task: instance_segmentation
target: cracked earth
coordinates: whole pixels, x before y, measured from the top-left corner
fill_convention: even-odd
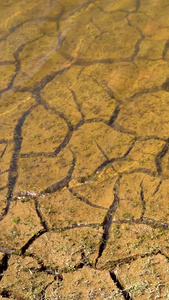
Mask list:
[[[103,0],[62,0],[6,0],[0,7],[0,215],[0,299],[38,299],[42,300],[63,299],[112,299],[123,300],[169,299],[169,125],[169,7],[168,0],[123,0],[119,1]]]

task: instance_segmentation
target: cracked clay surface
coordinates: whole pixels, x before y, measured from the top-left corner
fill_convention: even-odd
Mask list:
[[[0,3],[0,299],[26,300],[33,299],[41,300],[68,299],[76,300],[101,299],[130,300],[169,299],[169,7],[168,0],[76,0],[72,1],[68,0],[7,0]]]

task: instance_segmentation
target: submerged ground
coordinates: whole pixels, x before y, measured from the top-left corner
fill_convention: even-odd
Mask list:
[[[0,208],[1,212],[0,233],[0,299],[105,299],[169,299],[169,123],[169,7],[168,0],[123,0],[119,1],[103,0],[61,0],[8,0],[0,2]]]

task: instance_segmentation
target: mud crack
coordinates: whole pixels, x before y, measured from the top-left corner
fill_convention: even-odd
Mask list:
[[[103,222],[103,234],[101,242],[99,249],[98,257],[96,259],[95,266],[97,266],[97,263],[99,259],[102,255],[103,252],[106,247],[107,242],[109,238],[109,233],[110,227],[112,223],[112,219],[114,214],[117,209],[119,202],[118,192],[120,181],[121,176],[119,176],[115,183],[113,190],[114,199],[112,204],[109,208],[107,213]]]
[[[119,290],[121,291],[124,298],[124,299],[128,300],[132,300],[132,297],[131,299],[130,295],[124,288],[120,282],[118,278],[114,272],[110,272],[110,276],[113,281],[116,285]]]
[[[10,205],[10,203],[13,197],[13,192],[18,176],[18,163],[19,155],[21,148],[23,138],[22,135],[22,127],[24,123],[26,118],[36,106],[37,105],[34,105],[25,112],[23,114],[20,119],[19,119],[14,131],[14,139],[13,137],[14,144],[14,148],[13,153],[10,164],[9,171],[8,181],[7,188],[8,186],[7,199],[7,205],[5,209],[4,210],[3,216],[5,216],[8,212]]]
[[[8,261],[11,255],[12,254],[7,253],[9,254],[5,253],[0,263],[0,282],[3,276],[5,271],[7,270],[8,266]]]
[[[167,153],[169,149],[169,139],[167,139],[167,141],[165,145],[164,145],[162,149],[157,155],[155,159],[156,168],[157,168],[158,175],[161,175],[162,171],[162,168],[161,163],[162,159]]]

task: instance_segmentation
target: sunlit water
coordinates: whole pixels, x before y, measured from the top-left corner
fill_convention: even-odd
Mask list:
[[[147,280],[154,289],[153,295],[167,299],[167,274],[160,273],[168,269],[168,264],[162,260],[168,256],[168,244],[169,148],[169,8],[168,1],[126,0],[70,1],[62,0],[7,1],[0,0],[0,205],[1,209],[0,248],[11,265],[7,269],[7,275],[3,276],[0,291],[3,296],[10,295],[14,300],[17,294],[22,299],[39,299],[40,292],[45,286],[43,282],[37,289],[37,295],[30,296],[29,278],[24,282],[24,276],[16,275],[11,266],[19,257],[21,266],[25,263],[23,255],[27,254],[31,257],[34,270],[33,258],[43,262],[51,276],[62,274],[69,280],[67,273],[74,270],[74,285],[76,280],[76,270],[84,265],[90,266],[90,271],[81,271],[86,275],[99,269],[112,271],[120,260],[119,279],[111,273],[112,282],[123,282],[121,287],[112,286],[114,298],[109,298],[110,287],[106,289],[100,299],[120,299],[122,290],[126,289],[134,299],[141,299],[138,290],[130,287],[138,282]],[[142,260],[149,256],[160,266],[158,279],[163,288],[159,293],[156,280],[143,273],[143,280],[139,272],[143,272]],[[71,287],[66,289],[63,282],[63,286],[52,299],[59,299],[72,293]],[[65,299],[89,299],[90,290],[79,287],[82,297],[77,293],[77,298],[62,298]],[[141,284],[143,294],[151,287]],[[100,273],[96,273],[100,280],[105,280]],[[21,279],[24,289],[19,289]],[[140,270],[136,276],[136,266]],[[96,297],[102,294],[97,290]],[[124,280],[125,276],[129,276],[129,280]],[[10,258],[11,250],[14,255]]]

